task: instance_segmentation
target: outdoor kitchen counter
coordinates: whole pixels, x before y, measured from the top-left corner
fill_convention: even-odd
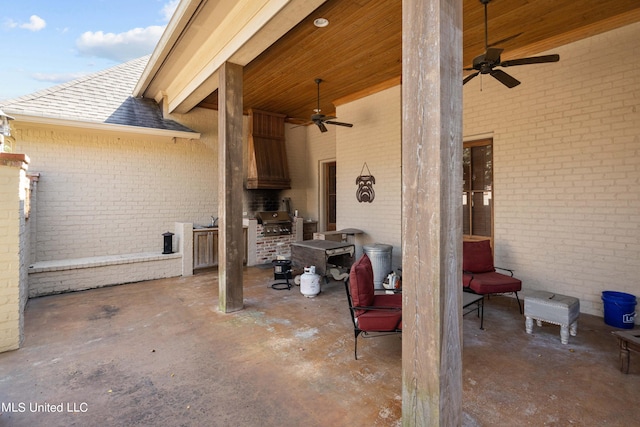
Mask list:
[[[301,268],[312,265],[316,267],[316,274],[325,275],[329,267],[333,265],[349,269],[354,261],[355,245],[351,243],[326,240],[306,240],[303,241],[291,243],[291,259],[294,268]]]

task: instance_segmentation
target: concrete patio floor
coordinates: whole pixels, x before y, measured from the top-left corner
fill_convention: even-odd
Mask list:
[[[207,271],[188,278],[165,279],[40,298],[30,300],[26,311],[24,344],[20,350],[0,354],[0,426],[392,426],[401,424],[401,337],[396,335],[373,339],[359,339],[359,360],[353,360],[353,333],[342,282],[330,282],[316,298],[304,298],[296,287],[289,291],[271,289],[273,269],[254,267],[245,269],[245,310],[226,315],[217,311],[217,271]],[[636,425],[640,416],[640,355],[632,353],[630,374],[620,373],[617,345],[601,318],[581,314],[578,335],[562,346],[557,326],[534,327],[534,335],[525,334],[524,321],[513,298],[495,297],[485,303],[484,331],[479,329],[479,320],[473,313],[464,317],[463,386],[464,426],[568,426]]]

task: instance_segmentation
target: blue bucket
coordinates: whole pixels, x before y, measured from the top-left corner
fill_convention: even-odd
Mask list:
[[[633,329],[635,324],[635,307],[637,303],[635,296],[627,293],[611,291],[602,291],[602,299],[604,303],[604,322],[608,325],[624,329]]]

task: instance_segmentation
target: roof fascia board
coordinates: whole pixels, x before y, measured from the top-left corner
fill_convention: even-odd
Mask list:
[[[160,70],[162,65],[198,10],[206,0],[181,0],[171,19],[167,25],[158,43],[154,49],[152,55],[134,89],[133,94],[134,97],[142,97],[144,92]]]
[[[142,127],[83,121],[43,117],[14,114],[16,124],[21,123],[26,123],[40,125],[66,127],[89,130],[93,130],[105,132],[113,132],[133,134],[142,134],[150,136],[162,136],[172,138],[200,139],[201,134],[197,132],[190,132],[173,130]]]
[[[291,0],[245,0],[239,2],[230,12],[218,27],[213,30],[205,41],[173,80],[166,91],[168,98],[168,112],[186,113],[206,96],[218,88],[218,80],[215,76],[220,67],[232,57],[244,45]]]

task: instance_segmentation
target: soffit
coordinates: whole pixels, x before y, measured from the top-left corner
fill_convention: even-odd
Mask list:
[[[318,77],[324,80],[321,89],[323,114],[331,114],[335,109],[335,103],[344,102],[398,83],[402,73],[402,2],[398,0],[328,0],[307,16],[254,59],[247,62],[244,71],[244,109],[252,108],[284,114],[292,121],[305,121],[316,106],[316,87],[313,79]],[[493,0],[488,7],[489,44],[500,42],[497,46],[504,49],[502,60],[539,54],[559,46],[640,21],[640,0]],[[463,0],[463,64],[470,65],[474,56],[484,53],[484,8],[478,0]],[[199,96],[199,107],[217,108],[217,92],[213,91],[208,95],[202,92]],[[326,18],[331,22],[327,28],[315,28],[313,20],[318,17]]]

